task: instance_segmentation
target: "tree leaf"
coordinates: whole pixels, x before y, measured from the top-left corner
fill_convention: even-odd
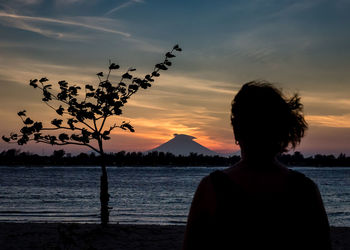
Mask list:
[[[32,127],[33,127],[33,129],[37,132],[38,132],[43,128],[42,123],[43,122],[35,122]]]
[[[160,75],[158,72],[154,71],[152,72],[152,76],[157,77],[161,76]]]
[[[77,123],[78,121],[72,118],[68,119],[67,123],[72,130],[76,129],[75,128],[74,123]]]
[[[139,85],[132,84],[128,86],[129,90],[136,91],[137,91],[139,87],[137,86]]]
[[[60,139],[58,140],[61,140],[63,142],[69,140],[69,136],[65,133],[61,133],[58,138]]]
[[[95,93],[93,92],[89,92],[91,93],[86,93],[86,96],[87,98],[94,97]]]
[[[130,75],[130,74],[126,72],[126,74],[125,72],[122,76],[122,78],[131,79],[132,79],[132,75]]]
[[[64,109],[61,104],[60,106],[56,111],[56,113],[62,116],[63,114]]]
[[[52,85],[50,84],[46,85],[44,87],[45,91],[47,89],[51,89]]]
[[[99,133],[96,131],[92,133],[92,137],[95,139],[98,139],[99,137]]]
[[[150,75],[146,75],[145,77],[148,81],[153,82],[155,81],[151,78],[151,76]]]
[[[130,123],[124,123],[126,122],[122,123],[122,125],[120,125],[120,128],[124,130],[129,130],[131,132],[135,132],[134,128],[133,127]]]
[[[24,124],[29,125],[33,124],[34,123],[33,120],[32,120],[29,118],[27,118],[24,122]]]
[[[11,133],[10,136],[11,140],[17,140],[18,135],[14,133]]]
[[[116,101],[114,105],[115,108],[119,108],[123,106],[124,104],[120,101]]]
[[[155,67],[162,70],[167,70],[168,68],[162,63],[158,64],[156,64]]]
[[[29,127],[26,126],[22,127],[20,131],[23,135],[27,135],[28,134],[29,135],[33,133],[34,132],[34,128],[33,127]]]
[[[34,86],[32,87],[36,88],[39,86],[35,83],[39,80],[35,79],[34,80],[30,80],[30,86]]]
[[[173,50],[179,51],[183,51],[182,50],[177,43],[173,48]]]
[[[2,135],[2,139],[6,142],[10,142],[10,138],[3,136]]]
[[[59,84],[61,89],[63,88],[67,88],[68,87],[68,83],[64,80],[62,80],[57,83]]]
[[[26,116],[25,112],[26,114],[26,110],[24,110],[17,113],[18,116]]]
[[[101,139],[107,140],[111,139],[111,137],[104,135],[100,136],[103,138]]]
[[[26,135],[23,135],[22,138],[20,138],[17,142],[18,145],[22,145],[26,144],[29,139],[30,138]]]
[[[60,128],[63,121],[64,120],[58,119],[55,118],[55,119],[51,121],[51,124],[55,125],[56,127]]]
[[[55,136],[50,136],[49,139],[51,145],[57,144],[56,143],[57,137]]]
[[[122,114],[122,110],[118,107],[114,107],[114,109],[113,110],[115,115],[121,115]]]
[[[110,70],[119,69],[120,67],[120,66],[114,63],[111,63],[109,67]]]
[[[49,93],[44,87],[43,92],[44,98],[42,99],[45,103],[46,102],[50,100],[52,100],[51,95],[50,91]]]
[[[41,83],[47,82],[49,80],[45,77],[42,78],[38,81]]]
[[[176,56],[170,52],[167,52],[166,55],[167,58],[172,58]]]
[[[82,89],[78,86],[72,86],[68,88],[69,93],[73,96],[77,96],[78,94],[78,89]]]
[[[57,98],[62,101],[64,100],[65,101],[68,97],[68,91],[64,88],[60,88],[62,89],[60,93],[57,94]]]
[[[95,90],[92,85],[85,85],[85,88],[91,91],[94,91]],[[102,72],[101,71],[101,73],[102,73]]]
[[[81,141],[80,137],[78,135],[74,134],[72,134],[70,138],[73,140],[77,141]]]
[[[42,138],[41,133],[35,133],[34,136],[34,140],[38,141],[38,140]]]

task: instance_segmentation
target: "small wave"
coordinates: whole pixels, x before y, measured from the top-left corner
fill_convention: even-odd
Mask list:
[[[10,210],[6,210],[4,211],[0,211],[0,215],[7,215],[26,216],[30,216],[28,215],[37,216],[41,216],[39,215],[46,216],[65,217],[65,216],[80,217],[95,217],[99,215],[95,213],[70,212],[56,211],[28,211]]]
[[[123,216],[127,217],[132,216],[136,216],[148,218],[163,218],[161,217],[168,218],[180,218],[187,217],[187,215],[181,214],[159,214],[149,213],[135,212],[133,213],[118,213],[117,216]]]
[[[186,221],[181,221],[169,220],[168,219],[167,224],[173,224],[182,225],[186,225]]]
[[[328,215],[331,216],[350,216],[350,212],[329,212]]]
[[[64,214],[62,213],[66,213],[68,212],[56,211],[28,211],[12,210],[7,210],[3,211],[0,211],[0,214],[8,213],[19,214],[42,214],[57,213],[57,214],[61,213]]]

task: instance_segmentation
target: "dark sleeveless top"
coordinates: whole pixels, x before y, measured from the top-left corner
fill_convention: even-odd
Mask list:
[[[287,188],[282,191],[262,196],[246,192],[232,180],[223,171],[216,171],[210,174],[211,181],[213,185],[216,197],[216,207],[215,218],[211,218],[201,225],[201,239],[202,243],[199,249],[283,249],[331,249],[328,220],[317,187],[314,182],[302,174],[298,172],[290,170],[287,180]]]

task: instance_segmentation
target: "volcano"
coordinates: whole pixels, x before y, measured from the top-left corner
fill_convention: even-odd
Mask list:
[[[163,144],[149,151],[150,152],[155,151],[162,152],[166,153],[167,152],[171,153],[175,155],[180,155],[187,156],[191,153],[195,153],[205,155],[211,155],[209,156],[219,155],[218,153],[209,149],[194,141],[195,137],[183,134],[174,134],[174,138]]]

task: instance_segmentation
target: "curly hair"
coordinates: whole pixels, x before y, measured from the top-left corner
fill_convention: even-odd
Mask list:
[[[295,93],[291,98],[286,98],[281,91],[274,87],[271,83],[264,81],[252,81],[243,85],[232,101],[231,118],[231,123],[233,127],[236,141],[240,143],[241,147],[244,146],[246,150],[250,150],[268,152],[274,154],[280,153],[288,151],[288,146],[291,145],[291,148],[295,148],[300,142],[308,126],[303,114],[303,106],[300,101],[300,97]]]

